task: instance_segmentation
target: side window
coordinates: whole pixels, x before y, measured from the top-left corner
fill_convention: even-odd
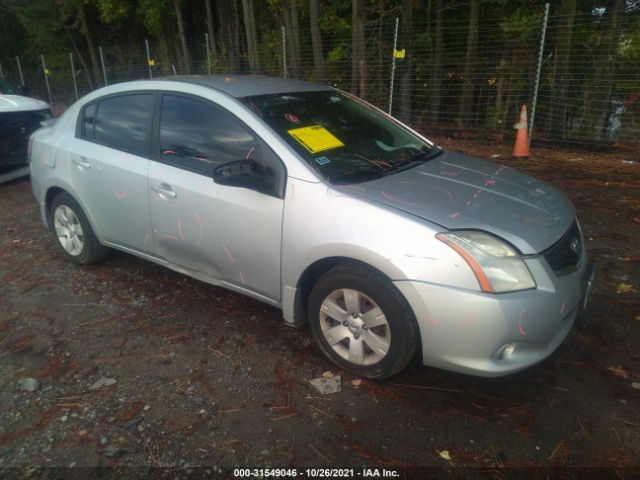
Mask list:
[[[94,135],[94,124],[96,108],[96,104],[94,103],[89,105],[84,109],[83,113],[82,138],[93,139]]]
[[[136,154],[144,154],[146,150],[146,143],[147,135],[153,110],[153,94],[134,94],[107,98],[98,102],[96,118],[94,140],[114,148]]]
[[[164,95],[161,109],[159,135],[161,157],[163,161],[206,175],[211,176],[215,166],[231,161],[253,157],[259,141],[236,119],[228,112],[207,102],[180,96]]]

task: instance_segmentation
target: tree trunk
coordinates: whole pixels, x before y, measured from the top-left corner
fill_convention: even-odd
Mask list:
[[[619,36],[620,18],[625,4],[625,0],[612,0],[606,10],[602,21],[609,26],[606,31],[602,33],[603,37],[595,55],[596,61],[595,71],[591,81],[585,89],[583,120],[581,127],[581,135],[590,141],[599,141],[604,137],[606,120],[611,107],[611,94],[613,87],[613,75],[615,68],[615,62],[614,58]]]
[[[230,20],[232,15],[231,9],[229,7],[228,0],[217,0],[216,4],[218,12],[219,25],[221,34],[221,44],[223,53],[225,58],[226,68],[228,73],[234,73],[238,71],[237,51],[234,44],[233,24]]]
[[[352,0],[352,81],[351,92],[363,98],[367,97],[367,76],[366,53],[366,36],[365,32],[366,20],[366,4],[364,0]]]
[[[93,74],[93,78],[96,84],[100,84],[102,79],[95,45],[87,23],[86,16],[84,9],[84,4],[80,2],[78,9],[78,18],[80,21],[82,32],[84,35],[87,45],[92,66]]]
[[[259,56],[257,44],[257,33],[253,0],[242,0],[243,7],[245,32],[246,34],[247,47],[249,60],[250,72],[257,75],[260,71]]]
[[[433,125],[437,125],[440,121],[442,92],[442,74],[443,38],[443,22],[444,0],[437,0],[436,5],[436,22],[434,46],[434,55],[431,78],[432,89],[431,98],[431,116],[430,120]]]
[[[480,0],[471,0],[470,4],[469,27],[466,55],[463,77],[463,85],[458,120],[458,126],[462,128],[467,127],[470,123],[472,115],[472,108],[474,93],[474,69],[477,56],[478,36],[479,4]]]
[[[174,5],[176,13],[176,18],[178,30],[178,33],[182,51],[183,62],[186,74],[190,74],[191,70],[191,60],[186,40],[184,29],[184,25],[180,3],[180,0],[174,0]]]
[[[235,0],[231,0],[231,7],[232,17],[233,23],[231,27],[231,32],[233,44],[233,50],[236,55],[237,71],[240,71],[241,67],[240,60],[243,56],[243,46],[242,44],[240,12],[239,11],[238,4]]]
[[[405,49],[405,58],[400,61],[400,113],[399,117],[402,122],[411,123],[413,76],[412,68],[413,44],[413,15],[412,0],[402,0],[401,9],[402,7],[402,16],[401,25],[402,33],[400,37],[400,50]]]
[[[282,7],[286,33],[287,49],[288,56],[290,60],[289,64],[292,78],[300,78],[300,63],[299,38],[297,14],[297,6],[294,6],[296,0],[286,0],[282,2]]]
[[[310,26],[313,50],[315,71],[316,81],[320,83],[325,83],[326,79],[325,64],[324,59],[323,46],[321,33],[319,25],[319,0],[310,0],[309,3]]]
[[[217,63],[218,54],[215,39],[214,27],[212,9],[211,10],[210,0],[204,0],[206,12],[206,19],[207,29],[209,40],[209,46],[211,53],[212,57],[212,63]]]
[[[557,35],[554,62],[552,72],[552,100],[549,112],[551,135],[556,138],[566,138],[566,126],[567,96],[569,87],[570,75],[571,41],[576,8],[576,0],[562,0],[560,6],[558,13]]]

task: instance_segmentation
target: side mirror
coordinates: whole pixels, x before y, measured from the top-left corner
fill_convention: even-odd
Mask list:
[[[225,163],[216,167],[213,172],[213,179],[216,184],[255,189],[261,189],[265,184],[265,178],[262,166],[253,159],[244,159]]]

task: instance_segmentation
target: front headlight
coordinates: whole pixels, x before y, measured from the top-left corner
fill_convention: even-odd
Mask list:
[[[448,245],[461,255],[473,271],[483,291],[497,293],[535,288],[536,284],[528,268],[518,253],[513,248],[503,241],[491,235],[482,232],[472,231],[457,231],[437,234],[436,238]]]

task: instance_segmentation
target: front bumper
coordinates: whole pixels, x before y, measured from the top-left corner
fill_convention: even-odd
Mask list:
[[[398,281],[394,282],[407,299],[415,314],[421,332],[423,364],[448,370],[479,376],[493,377],[517,372],[538,363],[550,355],[562,342],[568,334],[577,317],[586,305],[594,274],[593,264],[587,261],[584,253],[585,262],[573,273],[557,277],[541,257],[525,260],[537,283],[536,289],[500,294],[485,293],[414,281]]]

